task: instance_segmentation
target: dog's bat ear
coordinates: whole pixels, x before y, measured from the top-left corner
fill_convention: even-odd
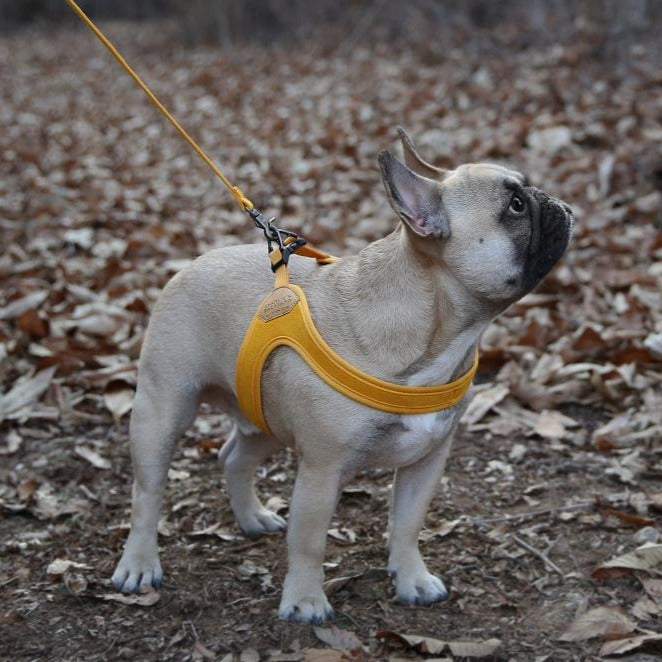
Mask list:
[[[410,170],[422,176],[432,179],[438,180],[442,178],[448,171],[434,166],[423,160],[416,150],[411,140],[402,127],[398,126],[397,131],[400,138],[403,150],[405,163]]]
[[[393,209],[411,231],[421,236],[447,237],[450,233],[449,222],[443,205],[441,184],[428,178],[418,175],[403,164],[388,151],[382,151],[378,158],[383,180],[389,201]]]

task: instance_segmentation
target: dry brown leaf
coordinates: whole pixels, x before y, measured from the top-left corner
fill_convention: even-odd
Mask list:
[[[94,596],[105,601],[117,602],[122,604],[147,607],[152,606],[160,600],[160,593],[156,591],[151,590],[147,592],[139,594],[125,594],[119,593],[101,594]]]
[[[193,646],[194,655],[196,655],[200,658],[208,660],[216,660],[216,654],[204,645],[200,640],[196,640]]]
[[[92,566],[62,558],[53,560],[47,567],[46,572],[49,576],[58,576],[62,575],[71,569],[88,570],[93,570]]]
[[[425,542],[435,537],[439,537],[441,538],[445,537],[454,531],[457,526],[465,522],[464,518],[461,517],[454,520],[445,520],[441,522],[433,529],[423,529],[419,536],[419,540]]]
[[[383,639],[390,645],[394,644],[408,648],[415,649],[421,653],[438,654],[443,652],[447,646],[448,642],[430,637],[416,635],[402,634],[392,631],[378,631],[375,636],[379,639]]]
[[[187,534],[188,535],[193,537],[202,536],[214,536],[226,542],[237,540],[239,536],[228,529],[224,527],[222,527],[220,523],[215,523],[204,529],[193,531]]]
[[[52,485],[43,482],[37,489],[32,496],[33,503],[30,507],[30,511],[39,519],[53,519],[65,515],[82,512],[89,512],[90,508],[89,502],[85,500],[76,498],[65,499],[60,495],[56,493]]]
[[[651,632],[647,633],[604,643],[600,650],[600,656],[613,655],[617,655],[627,653],[643,647],[648,648],[652,647],[656,650],[662,650],[662,634]]]
[[[656,617],[662,615],[662,609],[658,606],[656,602],[646,595],[639,598],[632,607],[630,611],[635,618],[645,620],[654,616]]]
[[[558,639],[562,641],[581,641],[598,637],[615,637],[629,634],[636,629],[636,623],[625,614],[621,608],[615,607],[597,607],[586,612],[579,616]]]
[[[78,595],[84,592],[88,586],[88,582],[86,578],[79,573],[66,572],[63,576],[63,583],[72,594]]]
[[[96,361],[103,364],[103,368],[81,371],[80,376],[87,382],[98,387],[105,388],[112,383],[115,386],[114,382],[118,382],[117,387],[135,386],[137,382],[137,365],[133,362],[127,363],[124,356],[112,356],[97,357]]]
[[[250,559],[245,559],[238,567],[239,574],[245,577],[249,577],[257,575],[270,575],[269,571],[266,567],[255,564],[255,562]]]
[[[358,574],[354,575],[338,577],[327,580],[324,581],[323,585],[325,593],[328,597],[340,591],[344,587],[357,578],[362,575]]]
[[[630,513],[625,512],[610,508],[600,507],[599,509],[601,514],[606,517],[613,517],[633,526],[642,527],[650,525],[654,523],[653,519]]]
[[[644,341],[644,346],[653,354],[658,358],[662,358],[662,333],[654,333],[647,336]]]
[[[109,383],[104,394],[104,403],[106,407],[112,414],[115,424],[119,426],[122,417],[132,409],[134,396],[134,389],[124,382],[116,380]]]
[[[573,348],[585,355],[585,354],[598,351],[605,348],[606,344],[602,336],[598,330],[590,326],[585,326],[575,335],[575,339],[573,344]]]
[[[35,310],[27,310],[18,317],[18,327],[32,338],[38,339],[47,336],[49,331],[49,323],[41,317]]]
[[[20,418],[27,414],[32,405],[37,402],[40,397],[48,388],[50,384],[57,367],[53,366],[39,372],[33,377],[28,378],[26,377],[19,379],[14,385],[11,390],[0,396],[0,422],[5,419]]]
[[[534,428],[534,432],[543,438],[554,439],[560,439],[564,437],[566,433],[562,415],[557,412],[548,410],[543,410],[538,417]]]
[[[468,425],[472,425],[480,421],[486,415],[489,410],[503,400],[509,394],[509,388],[503,384],[495,384],[495,385],[477,393],[470,403],[463,417],[463,421]]]
[[[483,641],[449,641],[448,646],[451,652],[454,656],[461,657],[479,658],[492,656],[501,645],[501,640],[494,638]]]
[[[20,448],[23,438],[19,433],[14,430],[10,430],[5,436],[4,442],[4,446],[0,446],[0,455],[10,455],[16,452]]]
[[[184,470],[180,470],[169,467],[167,476],[168,480],[175,481],[180,481],[187,480],[190,476],[190,472]]]
[[[622,569],[648,571],[662,564],[662,544],[647,544],[637,548],[632,552],[616,557],[602,564],[592,572],[592,576],[598,578],[608,575],[611,571]]]
[[[313,631],[318,639],[332,648],[346,652],[358,651],[363,650],[363,644],[354,633],[334,626],[329,628],[313,627]]]
[[[654,493],[649,495],[650,505],[654,510],[662,512],[662,492],[657,492],[659,493]]]
[[[337,541],[346,544],[352,544],[356,543],[357,537],[356,533],[351,529],[344,527],[337,528],[332,528],[328,530],[327,535]]]
[[[103,457],[94,450],[86,446],[76,446],[74,452],[80,457],[86,460],[96,468],[107,470],[111,468],[111,463],[108,459]]]
[[[644,589],[649,597],[656,602],[658,606],[662,609],[662,579],[656,579],[648,577],[641,577],[640,580]]]
[[[390,644],[396,643],[407,648],[412,648],[424,654],[438,655],[448,649],[452,654],[457,656],[478,658],[487,657],[494,654],[501,644],[500,640],[495,638],[483,641],[447,641],[420,635],[401,634],[393,631],[378,631],[375,636],[379,639],[383,639]]]
[[[338,577],[324,581],[324,587],[325,593],[330,596],[337,592],[350,583],[358,579],[361,579],[369,581],[382,581],[388,579],[388,571],[384,568],[369,568],[365,571],[347,576]]]
[[[278,495],[270,496],[265,505],[266,508],[274,512],[279,513],[288,510],[288,505],[287,501]]]
[[[21,481],[16,488],[17,495],[22,501],[26,501],[31,498],[38,488],[39,487],[39,483],[36,479],[32,478]]]
[[[594,430],[591,437],[593,445],[600,450],[609,450],[631,445],[630,442],[623,441],[624,437],[633,430],[636,424],[630,414],[625,414],[612,419],[607,423]]]
[[[0,309],[0,320],[13,319],[18,317],[29,310],[34,310],[40,306],[45,301],[49,294],[48,290],[42,290],[33,292],[19,299],[16,299]]]

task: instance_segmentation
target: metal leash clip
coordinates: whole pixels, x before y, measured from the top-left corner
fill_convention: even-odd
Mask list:
[[[291,231],[284,230],[274,225],[276,218],[272,217],[267,219],[260,211],[254,207],[246,211],[253,220],[257,228],[262,230],[267,241],[269,255],[273,249],[273,244],[276,244],[281,254],[281,259],[274,263],[271,267],[274,272],[282,265],[288,263],[290,256],[296,252],[299,248],[307,244],[307,241]]]

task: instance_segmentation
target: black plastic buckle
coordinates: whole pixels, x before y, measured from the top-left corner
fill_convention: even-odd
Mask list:
[[[296,252],[300,247],[306,245],[307,241],[290,231],[281,229],[274,225],[275,217],[267,219],[261,212],[254,208],[246,211],[254,221],[257,228],[262,230],[268,245],[268,252],[270,255],[273,249],[273,244],[276,244],[281,253],[281,259],[270,267],[274,272],[282,265],[288,263],[290,256]],[[294,239],[285,245],[285,239],[291,238]]]
[[[298,237],[295,240],[280,248],[281,254],[281,259],[271,266],[272,271],[275,272],[281,265],[287,265],[290,257],[293,254],[301,247],[307,244],[305,239]]]

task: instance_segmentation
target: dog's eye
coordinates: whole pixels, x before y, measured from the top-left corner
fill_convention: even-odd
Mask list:
[[[526,208],[525,202],[523,200],[519,195],[515,194],[511,199],[509,207],[509,210],[517,214],[521,214]]]

